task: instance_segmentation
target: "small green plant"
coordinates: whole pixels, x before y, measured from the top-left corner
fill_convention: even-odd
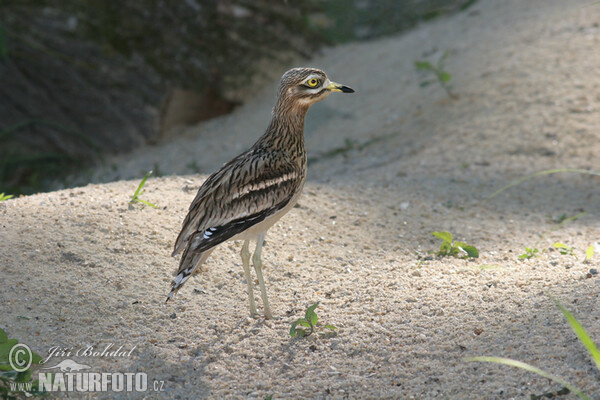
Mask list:
[[[134,194],[129,202],[130,204],[134,204],[137,202],[147,205],[154,208],[158,208],[159,207],[147,201],[143,200],[139,198],[143,193],[143,188],[147,180],[152,173],[152,171],[149,171],[143,178],[142,180],[138,186]]]
[[[552,246],[558,250],[560,254],[565,255],[575,255],[574,252],[574,247],[570,247],[560,242],[555,242]]]
[[[471,357],[464,360],[468,362],[488,362],[511,366],[523,369],[559,383],[580,398],[586,400],[591,399],[576,386],[570,383],[563,378],[549,373],[531,365],[526,363],[506,358],[496,357]],[[600,352],[581,324],[577,320],[562,304],[552,297],[551,299],[563,314],[565,318],[582,344],[587,350],[600,372]]]
[[[586,261],[587,261],[591,260],[594,254],[594,245],[590,245],[586,250]]]
[[[479,253],[476,247],[467,244],[463,242],[457,242],[453,241],[453,235],[450,233],[445,231],[437,232],[437,231],[432,233],[433,236],[442,240],[442,243],[438,252],[437,251],[437,255],[442,257],[445,256],[451,256],[463,258],[478,258]]]
[[[423,87],[427,86],[436,80],[437,80],[442,87],[451,98],[457,98],[458,96],[452,92],[452,87],[450,83],[452,77],[450,73],[445,70],[445,62],[450,52],[445,51],[441,57],[440,57],[435,65],[427,61],[415,61],[415,67],[420,71],[428,72],[432,73],[435,77],[435,79],[426,80],[420,83],[420,86]]]
[[[5,195],[5,193],[0,193],[0,202],[3,201],[10,199],[14,197],[13,195]]]
[[[9,339],[5,331],[0,328],[0,398],[4,400],[15,399],[18,393],[23,393],[28,397],[32,395],[43,395],[44,393],[39,390],[38,381],[31,381],[31,377],[32,373],[30,367],[21,371],[15,370],[15,365],[18,369],[22,369],[33,364],[41,364],[42,358],[34,352],[30,352],[28,348],[23,345],[19,345],[17,339]]]
[[[307,308],[304,318],[300,318],[292,323],[290,330],[290,336],[293,338],[297,336],[302,337],[311,335],[315,330],[318,321],[318,317],[315,311],[319,304],[320,303],[316,303],[311,306]],[[334,326],[329,324],[322,327],[334,331],[338,328]],[[304,329],[304,328],[308,328],[308,331]],[[302,328],[297,326],[302,326]]]
[[[518,256],[519,261],[520,260],[529,259],[535,257],[536,257],[539,252],[539,251],[537,248],[525,247],[525,253],[522,254]]]

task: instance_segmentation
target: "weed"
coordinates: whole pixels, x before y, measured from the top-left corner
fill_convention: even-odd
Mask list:
[[[10,199],[14,197],[13,195],[5,195],[5,193],[0,193],[0,202],[3,201]]]
[[[571,255],[575,256],[574,251],[574,247],[570,247],[560,242],[555,242],[553,245],[554,248],[558,249],[559,253],[563,255]]]
[[[452,77],[450,73],[445,70],[445,61],[450,52],[445,51],[442,56],[438,59],[437,63],[434,65],[427,61],[415,61],[415,66],[419,71],[423,71],[432,73],[435,77],[439,83],[446,92],[448,96],[454,99],[458,97],[457,95],[452,92],[452,87],[450,83]],[[427,86],[436,80],[430,79],[420,83],[420,86],[423,87]]]
[[[591,260],[594,254],[594,245],[590,245],[586,250],[586,261],[587,261]]]
[[[442,240],[442,243],[438,252],[437,251],[437,255],[442,257],[445,256],[451,256],[463,258],[478,258],[479,253],[476,247],[467,244],[463,242],[453,242],[453,235],[448,232],[442,231],[440,232],[433,232],[432,235]]]
[[[319,303],[316,303],[311,306],[307,308],[304,318],[300,318],[292,323],[290,330],[290,335],[292,338],[298,336],[302,337],[311,335],[315,330],[318,321],[318,317],[314,310],[318,307]],[[338,328],[334,326],[329,324],[322,327],[334,331]],[[298,325],[309,329],[311,330],[307,331],[305,329],[298,327]]]
[[[518,256],[519,261],[520,260],[529,259],[535,257],[536,257],[539,252],[539,251],[537,248],[525,247],[525,253],[522,254]]]
[[[31,371],[30,366],[33,364],[41,364],[42,358],[37,354],[26,349],[22,345],[18,345],[18,339],[9,339],[5,331],[0,328],[0,398],[5,400],[10,399],[16,399],[15,393],[23,393],[28,397],[32,395],[43,395],[44,393],[39,390],[38,381],[31,382]],[[30,365],[27,369],[23,369],[26,365]],[[15,370],[15,366],[23,371]]]
[[[138,186],[134,194],[129,202],[131,204],[133,204],[137,202],[147,205],[154,208],[158,208],[159,207],[147,201],[143,200],[139,198],[143,193],[143,188],[148,178],[152,173],[152,171],[149,171],[143,178],[139,185]]]
[[[496,357],[471,357],[464,360],[468,362],[489,362],[516,367],[535,373],[545,378],[555,381],[572,392],[580,398],[586,400],[591,399],[577,387],[567,381],[563,378],[549,373],[531,365],[526,363],[506,358]],[[565,318],[582,344],[591,356],[598,370],[600,371],[600,352],[595,344],[581,325],[573,315],[560,303],[552,297],[551,299],[563,314]],[[533,398],[539,398],[538,395]]]

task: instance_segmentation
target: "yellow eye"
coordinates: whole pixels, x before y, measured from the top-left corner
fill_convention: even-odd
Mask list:
[[[319,81],[317,78],[312,78],[307,81],[307,85],[312,88],[316,87],[318,85]]]

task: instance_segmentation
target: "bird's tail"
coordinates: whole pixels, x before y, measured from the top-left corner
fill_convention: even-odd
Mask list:
[[[181,259],[179,268],[171,285],[171,291],[167,297],[166,302],[173,297],[200,265],[202,265],[209,256],[213,249],[211,249],[201,253],[189,252],[189,248],[184,251]]]

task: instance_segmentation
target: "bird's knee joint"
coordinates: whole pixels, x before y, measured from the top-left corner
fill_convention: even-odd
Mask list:
[[[250,257],[250,253],[248,249],[244,247],[242,247],[241,254],[241,256],[244,262],[245,262],[249,261]]]
[[[262,265],[261,258],[260,254],[255,253],[253,256],[253,263],[255,267],[260,267]]]

